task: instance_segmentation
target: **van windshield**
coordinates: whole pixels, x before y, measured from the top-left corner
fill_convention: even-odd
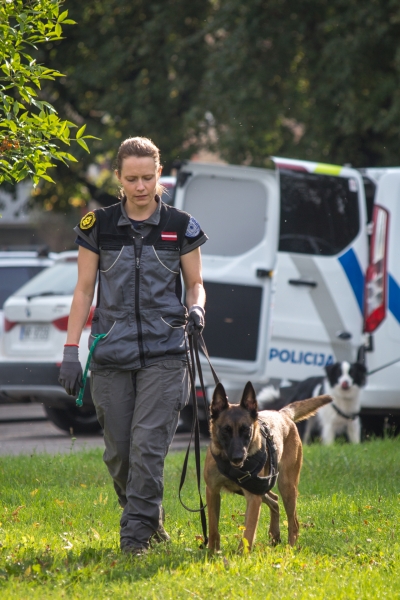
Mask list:
[[[55,264],[37,275],[17,291],[16,296],[33,297],[43,295],[72,295],[76,285],[78,276],[77,261],[63,261]]]
[[[279,250],[287,252],[331,256],[339,253],[356,237],[359,231],[358,183],[356,179],[281,169],[280,176],[281,212]]]

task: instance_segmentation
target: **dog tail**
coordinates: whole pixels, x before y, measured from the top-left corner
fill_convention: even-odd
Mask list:
[[[315,414],[319,408],[329,403],[334,399],[329,395],[323,395],[311,398],[294,402],[288,405],[279,411],[289,416],[294,422],[298,422],[307,419]]]

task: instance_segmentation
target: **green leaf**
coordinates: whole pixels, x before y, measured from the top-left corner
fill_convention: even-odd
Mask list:
[[[69,161],[72,162],[78,162],[78,161],[72,154],[64,152],[59,152],[56,154],[60,157],[64,158]]]
[[[42,111],[43,102],[38,100],[36,100],[32,98],[30,98],[30,101],[31,103]],[[45,118],[46,115],[42,112],[40,114],[41,118]]]
[[[42,105],[48,108],[51,112],[56,114],[56,109],[49,103],[45,101],[42,101]]]
[[[25,166],[21,170],[18,174],[19,179],[20,181],[26,178],[31,172],[29,168]]]
[[[89,153],[90,153],[90,151],[86,143],[83,139],[77,139],[78,144],[83,148]]]
[[[84,125],[80,128],[76,134],[76,138],[77,140],[82,137],[83,134],[86,128],[86,124]]]
[[[55,184],[56,183],[49,175],[45,174],[40,174],[40,177],[45,180]]]
[[[68,15],[68,10],[67,10],[65,11],[59,15],[58,20],[57,18],[58,23],[64,22]]]
[[[19,93],[23,99],[24,100],[29,104],[30,104],[31,100],[29,96],[25,93],[24,89],[20,88],[19,91]]]

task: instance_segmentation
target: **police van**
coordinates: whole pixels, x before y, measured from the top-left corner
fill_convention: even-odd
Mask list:
[[[179,171],[174,205],[196,215],[210,239],[202,248],[204,281],[207,294],[207,324],[204,334],[212,360],[233,401],[237,401],[244,381],[250,378],[259,389],[268,382],[281,387],[309,377],[324,374],[324,367],[338,360],[355,361],[364,348],[369,373],[368,384],[362,392],[362,412],[364,420],[380,429],[386,415],[400,416],[400,277],[399,245],[400,217],[400,169],[366,169],[361,172],[352,168],[275,157],[275,170],[187,163]]]
[[[174,205],[195,215],[211,239],[202,248],[203,274],[207,296],[205,340],[214,365],[228,392],[231,401],[237,401],[243,384],[249,379],[259,388],[267,382],[282,386],[313,376],[324,374],[324,367],[338,360],[354,361],[365,344],[365,331],[371,333],[372,317],[363,318],[371,294],[380,299],[373,263],[378,261],[378,254],[370,257],[369,242],[370,223],[374,209],[374,231],[381,228],[378,208],[372,209],[375,179],[352,168],[275,157],[273,169],[187,163],[179,170]],[[364,397],[369,411],[385,408],[378,393],[369,386]]]
[[[277,258],[277,279],[275,304],[268,364],[268,375],[272,378],[299,380],[323,373],[323,368],[336,361],[356,359],[358,351],[363,342],[364,277],[368,262],[367,213],[362,175],[355,170],[345,167],[275,158],[274,161],[279,170],[280,182],[280,228]]]
[[[366,344],[367,352],[366,357],[369,374],[367,387],[362,391],[361,399],[363,416],[376,431],[382,428],[382,419],[399,424],[400,410],[400,238],[400,168],[370,168],[362,170],[366,195],[368,216],[371,225],[370,232],[369,263],[365,280],[365,312],[364,330],[367,337]]]

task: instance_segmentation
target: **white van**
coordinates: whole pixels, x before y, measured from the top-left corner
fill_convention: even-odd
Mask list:
[[[273,159],[280,172],[280,228],[277,267],[277,284],[267,373],[274,384],[288,379],[298,381],[311,376],[323,375],[325,366],[341,360],[354,361],[363,342],[364,277],[368,262],[367,216],[363,180],[358,171],[346,167],[279,158]]]
[[[379,419],[385,418],[396,422],[400,416],[400,168],[371,168],[362,170],[366,193],[369,218],[371,222],[370,259],[366,277],[365,330],[367,337],[367,349],[366,358],[369,374],[367,386],[362,392],[361,401],[363,415],[380,428],[382,424]]]
[[[244,383],[250,378],[259,388],[269,380],[275,384],[323,374],[323,367],[337,360],[354,360],[363,341],[363,299],[364,279],[368,258],[366,227],[367,219],[362,175],[355,169],[277,158],[273,161],[279,170],[187,163],[179,173],[175,195],[175,206],[195,215],[211,239],[202,248],[204,278],[207,297],[205,340],[217,372],[230,392],[230,399],[236,401]]]

